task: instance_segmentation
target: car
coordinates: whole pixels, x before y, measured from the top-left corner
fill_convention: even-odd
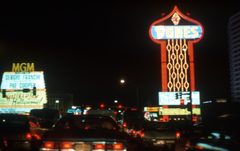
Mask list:
[[[56,122],[52,129],[44,133],[41,140],[42,142],[39,149],[42,151],[67,150],[75,151],[80,150],[90,150],[88,151],[97,150],[103,150],[107,151],[114,150],[123,151],[127,151],[127,142],[126,137],[123,132],[120,131],[120,128],[117,123],[113,118],[109,116],[99,115],[68,115],[63,117]]]
[[[41,139],[42,135],[47,131],[50,129],[48,128],[42,127],[41,123],[41,119],[37,118],[33,116],[28,116],[29,120],[30,130],[32,134],[32,135],[36,137],[36,139]]]
[[[147,121],[143,122],[141,127],[141,131],[142,132],[138,133],[138,137],[140,140],[142,147],[148,148],[151,147],[155,147],[173,150],[175,150],[176,142],[180,140],[180,133],[172,124],[168,122],[152,121]]]
[[[7,151],[7,142],[2,135],[1,137],[0,135],[0,151]]]
[[[42,108],[44,109],[32,109],[29,114],[31,116],[33,116],[39,119],[39,122],[42,128],[46,128],[48,129],[52,128],[53,124],[60,118],[60,112],[58,110],[54,109]]]
[[[192,135],[188,140],[185,146],[185,150],[188,151],[205,151],[203,150],[212,151],[218,150],[225,151],[235,151],[239,150],[240,138],[240,128],[239,130],[240,124],[240,117],[239,115],[229,114],[225,114],[218,117],[208,126],[206,130],[202,132],[201,136],[200,136],[193,134]]]
[[[27,115],[9,114],[0,114],[0,130],[1,128],[0,134],[3,138],[5,141],[6,146],[7,144],[7,149],[10,150],[32,150],[34,145],[33,141],[32,141],[34,137],[33,137],[31,132],[30,129],[29,120]]]

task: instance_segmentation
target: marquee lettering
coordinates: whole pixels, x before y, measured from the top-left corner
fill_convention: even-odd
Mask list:
[[[20,63],[22,64],[16,63],[18,64],[13,63],[12,70],[14,72],[29,72],[34,71],[34,63],[30,63],[32,64],[28,63]]]
[[[152,26],[151,33],[154,39],[188,39],[196,39],[201,37],[202,31],[201,27],[198,25],[191,25],[173,26],[169,26],[155,25],[157,26]]]

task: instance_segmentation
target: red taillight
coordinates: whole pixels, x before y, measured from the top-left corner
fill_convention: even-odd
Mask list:
[[[32,134],[31,133],[27,133],[26,135],[26,139],[29,140],[33,139],[32,138]]]
[[[132,133],[134,136],[136,134],[136,130],[133,130]]]
[[[177,138],[180,138],[180,132],[177,132],[176,135]]]
[[[7,142],[8,141],[4,140],[4,144],[7,148]]]
[[[95,149],[105,149],[105,144],[100,143],[96,143],[95,145]]]
[[[54,148],[54,143],[52,142],[44,142],[44,148],[50,149]]]
[[[125,121],[123,124],[123,127],[126,127],[127,125]]]
[[[145,135],[145,133],[141,132],[141,137],[144,137]]]
[[[205,149],[201,146],[195,146],[196,149]]]
[[[62,145],[62,149],[72,149],[72,143],[68,142],[63,142]]]
[[[34,136],[37,140],[41,140],[41,138],[38,134],[34,134]]]
[[[123,148],[123,144],[121,143],[115,143],[117,144],[113,144],[113,150],[122,150]]]

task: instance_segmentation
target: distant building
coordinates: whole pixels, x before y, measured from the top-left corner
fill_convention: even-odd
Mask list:
[[[67,92],[61,92],[57,93],[48,93],[48,102],[47,106],[50,108],[52,108],[65,112],[67,112],[67,110],[72,108],[73,104],[73,94],[71,94]]]
[[[234,15],[230,17],[228,25],[228,38],[229,52],[230,72],[231,90],[231,100],[234,102],[240,102],[240,12],[239,12]]]

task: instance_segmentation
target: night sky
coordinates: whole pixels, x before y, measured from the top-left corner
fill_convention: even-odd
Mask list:
[[[198,21],[204,26],[204,36],[198,43],[194,44],[196,91],[200,91],[201,97],[201,101],[225,98],[230,102],[230,84],[228,50],[227,27],[229,18],[240,10],[238,2],[229,0],[226,2],[180,1],[182,2],[168,1],[111,1],[56,2],[38,1],[33,2],[21,1],[6,1],[0,3],[0,65],[1,79],[3,71],[12,71],[12,63],[35,62],[35,71],[44,71],[47,93],[62,92],[68,92],[74,94],[74,105],[86,104],[90,105],[104,103],[110,106],[116,98],[124,106],[133,106],[136,102],[136,87],[139,87],[139,100],[141,106],[146,106],[148,101],[153,105],[158,105],[158,91],[161,91],[160,50],[160,46],[152,41],[149,36],[148,31],[150,26],[153,22],[162,18],[161,13],[169,14],[176,4],[183,14],[190,13],[190,18]],[[119,82],[122,77],[131,82],[123,85]]]

